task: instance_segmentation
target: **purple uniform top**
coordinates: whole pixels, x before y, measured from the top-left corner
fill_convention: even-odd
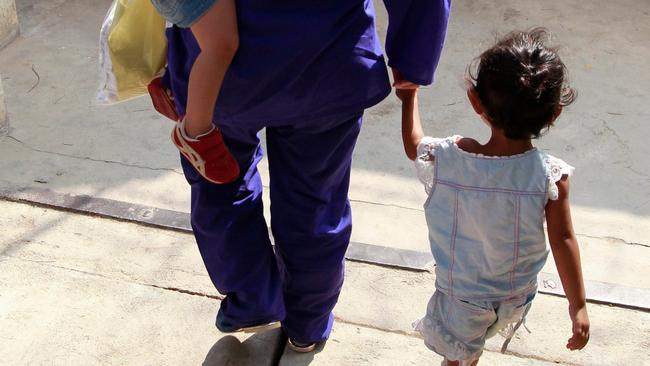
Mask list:
[[[381,46],[375,31],[373,0],[236,0],[240,41],[240,47],[226,75],[215,112],[215,121],[221,125],[282,125],[325,116],[360,111],[378,103],[390,93],[389,78]],[[446,32],[451,0],[384,0],[389,16],[386,50],[389,65],[399,70],[407,80],[423,85],[432,84],[434,72],[440,58]],[[165,79],[175,94],[179,113],[185,114],[189,73],[199,48],[189,30],[174,27],[168,30],[169,45],[168,56],[169,71]]]

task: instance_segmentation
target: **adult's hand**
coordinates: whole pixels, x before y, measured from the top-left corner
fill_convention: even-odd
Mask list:
[[[392,67],[392,72],[394,81],[393,86],[394,87],[399,90],[416,90],[421,86],[405,79],[402,75],[397,69],[393,68]]]

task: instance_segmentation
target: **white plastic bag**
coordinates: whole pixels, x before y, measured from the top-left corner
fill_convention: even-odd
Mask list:
[[[112,104],[124,101],[146,94],[148,84],[161,73],[165,65],[166,59],[166,44],[165,29],[166,23],[163,17],[158,13],[149,0],[114,0],[103,23],[100,33],[99,57],[100,69],[100,83],[97,95],[97,101],[101,104]]]

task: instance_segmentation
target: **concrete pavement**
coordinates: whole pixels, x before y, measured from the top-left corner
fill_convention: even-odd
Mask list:
[[[0,340],[0,364],[117,364],[298,365],[429,365],[439,361],[410,330],[410,323],[420,316],[432,291],[433,275],[350,262],[344,291],[336,311],[339,322],[329,343],[318,353],[305,357],[283,351],[284,337],[277,332],[249,337],[224,337],[211,326],[220,297],[207,278],[191,235],[0,201]],[[539,2],[506,0],[498,2],[454,1],[448,40],[435,85],[422,91],[421,106],[427,132],[438,137],[457,133],[485,138],[487,132],[466,105],[462,83],[466,65],[499,33],[541,24],[549,28],[563,47],[562,53],[580,97],[538,145],[578,167],[572,185],[574,219],[582,249],[586,279],[639,288],[650,288],[648,258],[650,230],[650,178],[646,156],[650,153],[646,139],[650,114],[647,61],[650,56],[650,4],[643,0],[622,2],[572,0]],[[35,187],[187,212],[189,193],[178,165],[177,153],[167,138],[172,124],[154,113],[146,97],[111,107],[97,107],[92,100],[96,86],[98,29],[110,0],[17,0],[21,36],[0,52],[0,73],[11,122],[7,136],[0,132],[0,189]],[[354,159],[351,194],[355,224],[352,240],[373,245],[428,252],[426,229],[421,206],[425,196],[402,152],[399,137],[399,105],[393,96],[368,112]],[[512,356],[497,355],[498,341],[491,341],[483,364],[558,364],[577,365],[650,364],[650,328],[648,312],[592,304],[593,341],[584,352],[572,353],[562,348],[570,330],[563,298],[540,295],[530,316],[531,335],[523,331],[511,346]],[[380,32],[385,33],[386,20],[378,2]],[[260,167],[266,183],[268,169],[265,160]],[[551,260],[544,271],[554,272]]]
[[[456,133],[484,138],[488,132],[466,104],[462,85],[466,67],[477,54],[493,40],[494,34],[535,25],[547,25],[562,48],[563,57],[569,68],[571,79],[581,96],[538,145],[578,167],[572,185],[574,219],[577,232],[589,237],[614,238],[629,243],[646,244],[650,234],[650,180],[645,156],[650,153],[644,139],[650,108],[646,102],[650,78],[645,62],[650,56],[648,45],[650,4],[642,0],[631,0],[624,6],[602,0],[581,7],[582,1],[519,2],[508,0],[495,5],[480,1],[459,1],[454,4],[447,45],[437,76],[436,84],[422,91],[421,106],[426,130],[430,135],[445,136]],[[17,4],[21,21],[21,36],[0,53],[0,68],[11,119],[11,133],[0,145],[0,155],[13,157],[0,161],[2,171],[12,171],[0,175],[2,186],[44,186],[66,193],[86,194],[181,211],[188,210],[187,188],[179,169],[177,153],[167,139],[172,124],[155,114],[146,97],[112,107],[97,107],[93,100],[97,82],[97,29],[109,4],[106,0],[67,0],[47,1],[19,0]],[[357,228],[354,240],[427,251],[424,221],[420,212],[425,195],[415,179],[413,169],[403,155],[399,134],[399,107],[396,98],[391,97],[368,112],[355,155],[351,194]],[[383,33],[386,23],[384,15],[379,18],[379,28]],[[267,168],[265,162],[261,166],[262,176],[267,179]],[[393,230],[405,224],[408,230]],[[602,19],[605,12],[612,19]]]
[[[277,331],[247,337],[243,335],[227,336],[217,332],[213,324],[220,296],[213,288],[205,272],[191,235],[23,204],[0,201],[0,225],[3,229],[0,250],[0,329],[7,329],[0,344],[1,364],[13,365],[52,364],[128,364],[185,365],[203,363],[209,365],[254,365],[379,365],[428,365],[438,359],[411,330],[411,323],[423,315],[435,279],[432,273],[400,270],[348,261],[346,282],[336,311],[337,325],[330,341],[317,354],[297,355],[284,349],[285,338]],[[527,322],[532,333],[521,331],[510,346],[510,356],[498,356],[499,338],[488,342],[485,364],[514,365],[544,365],[548,363],[572,365],[601,365],[628,364],[634,360],[648,360],[650,313],[594,304],[589,307],[592,320],[592,339],[587,350],[572,353],[563,348],[570,331],[566,299],[539,294]]]

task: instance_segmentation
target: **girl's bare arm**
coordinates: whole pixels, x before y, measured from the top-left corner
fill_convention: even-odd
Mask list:
[[[582,274],[579,248],[572,224],[569,201],[569,179],[565,175],[557,184],[559,191],[559,200],[549,200],[546,209],[546,217],[548,228],[549,241],[558,272],[566,295],[569,302],[569,312],[572,322],[572,328],[573,336],[567,341],[567,348],[574,350],[582,349],[587,344],[589,337],[589,320],[586,307],[586,294]]]
[[[422,129],[417,100],[417,90],[413,89],[397,89],[396,92],[397,97],[402,101],[402,137],[405,153],[410,160],[415,160],[417,157],[417,147],[424,135]]]

